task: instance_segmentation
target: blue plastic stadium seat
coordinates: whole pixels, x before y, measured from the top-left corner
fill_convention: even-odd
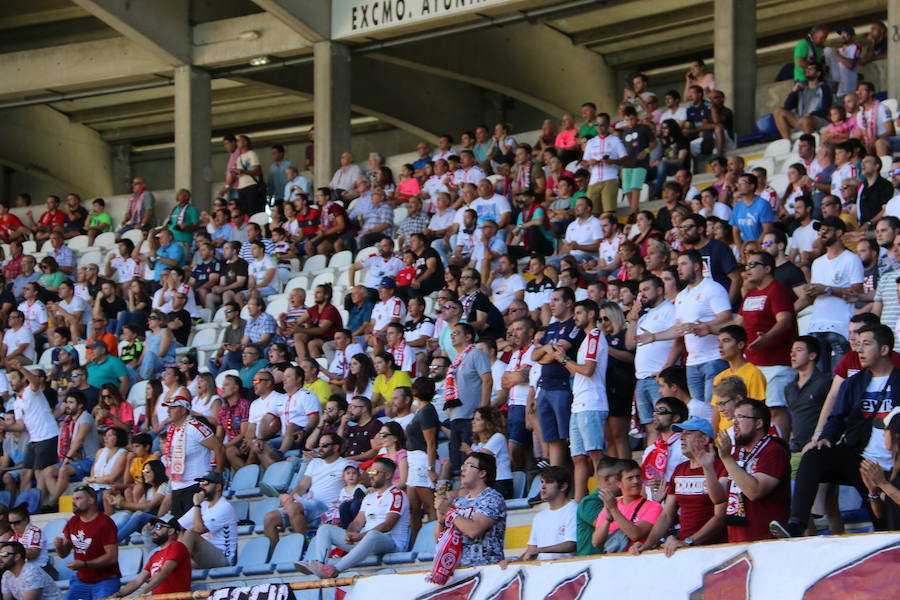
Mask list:
[[[404,552],[388,553],[383,556],[382,560],[385,565],[393,565],[414,562],[417,557],[420,553],[432,552],[435,548],[434,531],[437,526],[437,521],[432,521],[423,525],[418,532],[416,539],[410,552]]]
[[[205,579],[208,577],[209,569],[192,569],[192,581],[196,581]],[[206,587],[202,589],[207,589]]]
[[[262,477],[262,481],[270,485],[278,491],[283,493],[287,491],[290,482],[295,470],[296,461],[280,461],[268,467]]]
[[[123,581],[129,581],[135,577],[141,570],[143,563],[143,551],[139,548],[125,548],[118,551],[118,559],[119,568],[121,572]]]
[[[507,510],[515,510],[526,509],[530,506],[527,499],[523,498],[513,498],[505,501]]]
[[[132,514],[128,511],[119,511],[110,516],[111,518],[118,528],[121,528]]]
[[[70,585],[70,579],[75,573],[66,566],[65,564],[71,560],[71,558],[63,559],[56,555],[52,555],[53,564],[57,571],[59,578],[56,583],[60,589],[67,589]]]
[[[57,537],[62,537],[62,532],[67,522],[66,518],[58,518],[47,523],[42,529],[44,538],[48,540],[51,548],[53,547],[53,540]]]
[[[239,522],[240,521],[249,519],[250,504],[248,500],[234,500],[229,502],[234,510],[236,520]]]
[[[279,508],[279,498],[264,498],[253,505],[250,511],[250,520],[254,522],[253,530],[257,533],[263,533],[264,521],[265,514]]]
[[[304,542],[304,538],[302,534],[289,534],[281,538],[274,550],[271,558],[267,561],[265,556],[261,555],[254,557],[255,564],[248,564],[243,571],[243,575],[259,575],[272,573],[275,569],[277,564],[280,568],[283,564],[284,569],[278,569],[281,572],[296,570],[293,566],[296,561],[302,556]]]
[[[260,472],[260,466],[255,465],[246,465],[237,471],[234,476],[228,487],[228,492],[227,497],[230,497],[240,491],[250,490],[255,489],[259,480]],[[258,496],[258,488],[254,494]]]
[[[432,562],[434,559],[434,551],[430,552],[424,552],[417,555],[417,560],[420,562]]]
[[[376,555],[370,555],[358,564],[355,566],[360,568],[365,567],[372,567],[380,565],[382,561],[380,556]]]

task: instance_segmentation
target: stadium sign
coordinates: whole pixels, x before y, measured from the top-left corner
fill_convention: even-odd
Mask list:
[[[900,566],[900,533],[848,535],[700,547],[680,550],[668,559],[660,552],[648,552],[638,557],[623,555],[511,564],[505,569],[495,565],[479,568],[459,569],[448,583],[441,587],[426,582],[424,573],[384,575],[360,578],[351,586],[343,589],[348,600],[362,600],[374,598],[406,598],[418,600],[585,600],[592,598],[680,598],[691,600],[833,600],[838,597],[858,600],[882,600],[895,597]]]
[[[382,32],[396,27],[412,25],[446,17],[463,15],[476,12],[487,7],[510,3],[514,0],[332,0],[332,39],[338,40],[373,32]]]

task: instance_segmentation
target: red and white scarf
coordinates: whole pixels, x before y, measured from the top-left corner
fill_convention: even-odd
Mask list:
[[[528,162],[519,165],[515,175],[515,179],[513,191],[515,192],[519,192],[531,189],[531,171],[533,163],[529,160]]]
[[[142,197],[146,193],[146,189],[138,195],[132,194],[129,199],[128,209],[126,214],[129,215],[129,222],[136,225],[140,224],[143,219]]]
[[[67,456],[73,440],[76,423],[84,411],[80,411],[77,415],[71,416],[66,416],[60,426],[58,442],[58,458],[61,462]]]
[[[179,425],[171,425],[168,431],[166,441],[167,446],[166,450],[167,460],[167,474],[172,481],[182,481],[184,476],[185,469],[186,447],[186,422]]]
[[[466,355],[474,349],[474,344],[471,344],[461,352],[456,355],[448,369],[445,380],[444,393],[444,401],[457,400],[459,396],[458,387],[456,379],[456,372]]]
[[[661,479],[665,480],[665,476],[669,457],[669,446],[678,442],[682,434],[676,431],[667,440],[663,440],[662,436],[658,436],[654,444],[654,448],[648,454],[642,465],[642,476],[645,482],[650,482],[656,479]]]
[[[863,131],[866,142],[871,142],[877,138],[877,130],[880,102],[873,98],[871,110],[860,105],[857,121],[859,126]]]
[[[405,339],[401,339],[397,345],[389,347],[389,350],[394,357],[394,361],[398,368],[402,370],[406,350],[407,346]]]
[[[522,363],[524,355],[528,353],[533,346],[529,345],[519,350],[517,356],[515,356],[515,362],[514,371],[519,371],[522,367]]]

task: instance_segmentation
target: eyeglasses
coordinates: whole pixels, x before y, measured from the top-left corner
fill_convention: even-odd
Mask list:
[[[45,270],[49,269],[49,266],[47,265],[41,265],[40,268],[41,270]]]
[[[100,398],[110,398],[113,397],[109,394],[101,394]]]
[[[235,310],[233,309],[227,309],[224,311],[227,315],[228,314],[235,312]]]
[[[692,229],[696,227],[696,225],[692,223],[687,223],[689,224],[683,224],[678,228],[683,231]]]
[[[393,435],[389,432],[378,432],[378,434],[376,434],[380,437],[385,437]]]
[[[610,320],[611,319],[607,316],[602,316],[601,315],[600,320],[604,322],[609,322]]]
[[[762,248],[763,247],[769,247],[774,245],[774,242],[772,241],[765,241],[760,244]]]
[[[187,360],[181,360],[183,361],[179,361],[179,364],[186,365],[194,364],[191,361]]]
[[[662,416],[669,415],[673,414],[673,412],[667,409],[656,409],[658,410],[654,410],[654,414],[660,415]]]
[[[460,279],[474,279],[474,276],[468,275],[462,275],[461,274]]]
[[[457,336],[462,334],[462,332],[460,331],[453,331],[449,334],[452,336]]]
[[[151,528],[155,531],[159,531],[165,528],[169,528],[170,526],[166,524],[161,523],[157,523]]]
[[[738,414],[734,415],[733,419],[754,420],[760,419],[760,417],[741,415],[736,415]]]
[[[367,474],[372,475],[377,475],[378,473],[382,473],[386,472],[378,469],[370,469],[366,471]]]
[[[152,315],[148,317],[148,320],[158,320],[162,319],[160,317],[155,315]]]
[[[430,370],[436,370],[440,368],[442,366],[440,365],[429,365],[428,368]]]
[[[257,384],[263,382],[273,381],[269,378],[256,378],[254,379],[253,379],[252,383]]]
[[[763,263],[755,261],[750,261],[744,266],[745,270],[750,270],[755,267],[757,266],[761,266],[764,264]]]
[[[78,373],[74,373],[70,376],[73,377],[82,377],[82,374]]]
[[[451,304],[447,304],[442,307],[443,310],[448,310],[457,308],[456,307],[456,306]]]

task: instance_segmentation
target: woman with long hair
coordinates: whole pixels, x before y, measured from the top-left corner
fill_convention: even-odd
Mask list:
[[[215,428],[218,424],[218,415],[221,404],[221,398],[217,393],[217,389],[215,379],[210,372],[198,374],[196,381],[196,392],[193,397],[191,405],[191,413],[195,416],[203,416]]]
[[[632,455],[628,439],[629,424],[632,412],[632,406],[636,383],[634,368],[634,353],[627,350],[625,343],[626,323],[624,313],[617,303],[607,302],[600,307],[600,322],[608,343],[609,358],[607,368],[607,394],[609,402],[609,414],[605,428],[609,455],[619,458],[628,458]]]
[[[375,172],[375,179],[373,183],[373,189],[381,189],[385,195],[385,199],[388,203],[393,204],[396,190],[396,187],[392,170],[386,166],[382,166]]]
[[[676,297],[684,287],[684,283],[679,279],[677,268],[673,264],[665,267],[660,275],[660,278],[663,282],[665,298],[674,303]]]
[[[741,258],[739,249],[734,242],[733,229],[729,223],[721,219],[711,217],[708,221],[708,231],[711,237],[725,243],[733,252],[737,261]]]
[[[440,427],[440,419],[436,409],[432,403],[435,393],[435,385],[433,380],[427,377],[419,377],[413,383],[411,390],[414,400],[414,406],[418,406],[412,420],[406,427],[408,472],[406,489],[410,503],[410,515],[411,539],[414,539],[421,526],[421,516],[423,509],[429,516],[430,520],[434,520],[436,516],[434,505],[434,486],[437,479],[437,438]]]
[[[59,285],[66,279],[65,274],[61,271],[57,262],[52,256],[46,256],[40,260],[39,267],[41,274],[38,279],[38,283],[46,290],[55,294],[58,290]]]
[[[276,386],[280,390],[282,389],[280,385],[282,383],[285,369],[293,365],[290,360],[290,351],[286,344],[278,342],[272,344],[269,348],[267,355],[269,363],[266,368],[273,374]]]
[[[128,441],[128,433],[123,429],[114,427],[106,430],[103,435],[102,442],[103,446],[98,450],[89,476],[84,478],[84,482],[96,491],[101,492],[109,488],[115,483],[121,483],[125,471],[127,460],[126,446]]]
[[[148,380],[145,388],[144,411],[140,418],[138,425],[138,430],[154,433],[154,417],[156,410],[156,403],[158,398],[162,395],[163,389],[162,382],[158,379]]]
[[[170,423],[168,414],[168,410],[164,405],[167,400],[180,396],[186,398],[190,401],[192,397],[189,391],[186,387],[186,380],[184,375],[177,367],[171,366],[164,369],[162,375],[162,382],[163,388],[161,393],[157,399],[153,413],[153,432],[159,435],[167,428]]]
[[[101,386],[98,397],[98,403],[93,412],[97,429],[117,427],[129,433],[133,432],[135,423],[133,407],[122,397],[118,385],[107,383]]]
[[[196,396],[197,392],[197,378],[199,374],[196,355],[192,352],[188,352],[187,354],[181,355],[177,361],[177,365],[179,369],[185,376],[187,382],[186,386],[192,395]]]
[[[655,184],[654,188],[657,199],[662,197],[662,189],[667,177],[676,173],[679,169],[690,168],[689,142],[684,135],[680,126],[675,119],[667,119],[660,124],[660,136],[662,148],[662,153],[659,160],[650,162],[651,172],[651,177],[655,175]]]
[[[797,198],[801,196],[810,194],[810,188],[800,183],[806,178],[807,172],[806,168],[802,163],[798,162],[790,165],[787,170],[788,185],[785,189],[780,201],[779,218],[784,221],[794,218],[794,204]]]
[[[163,463],[159,460],[152,460],[145,463],[142,468],[142,484],[144,488],[144,493],[141,498],[136,501],[128,501],[120,493],[110,498],[114,510],[126,510],[133,512],[118,530],[118,539],[120,543],[129,539],[132,533],[139,532],[151,519],[167,514],[171,501],[168,486],[168,477]]]
[[[731,218],[732,209],[729,205],[719,200],[719,193],[716,188],[709,186],[700,191],[700,202],[702,207],[698,214],[706,218],[715,217],[727,221]]]
[[[506,428],[502,414],[495,408],[491,406],[486,406],[475,409],[472,421],[472,443],[470,448],[465,444],[461,445],[464,455],[473,452],[483,452],[493,455],[496,461],[496,478],[493,488],[502,494],[505,499],[512,499],[514,492],[511,467],[508,450],[508,442],[505,434]]]
[[[392,480],[392,484],[402,489],[406,488],[406,483],[408,475],[408,466],[406,444],[406,436],[403,428],[397,421],[389,421],[382,424],[381,428],[377,436],[381,438],[382,446],[377,455],[391,459],[396,465]]]
[[[647,250],[647,243],[653,234],[661,234],[656,223],[654,214],[646,210],[642,210],[637,213],[635,223],[637,234],[630,240],[639,247],[641,256],[645,258]]]
[[[154,309],[148,319],[149,329],[146,334],[143,351],[139,360],[138,371],[142,379],[154,379],[168,365],[173,365],[176,360],[175,352],[178,345],[171,331],[166,325],[166,316],[160,310]]]
[[[366,353],[359,353],[352,356],[350,360],[349,373],[343,385],[348,397],[358,396],[364,396],[371,399],[373,386],[376,374],[372,360]]]
[[[873,429],[872,436],[883,435],[885,448],[891,453],[891,469],[887,474],[881,465],[865,458],[860,465],[862,479],[868,489],[869,504],[875,516],[883,521],[886,530],[893,531],[900,529],[900,408],[895,407],[876,425],[884,428],[882,434]]]
[[[375,355],[373,363],[377,375],[373,387],[371,398],[373,406],[373,414],[383,407],[388,417],[392,416],[389,404],[395,389],[402,386],[411,387],[412,381],[407,373],[400,370],[392,353],[385,351]]]
[[[119,335],[126,324],[131,324],[136,326],[142,332],[146,331],[148,327],[148,317],[151,309],[152,301],[146,290],[143,282],[136,278],[127,284],[123,284],[125,287],[125,298],[127,309],[119,313],[117,321],[117,335]]]
[[[457,265],[449,265],[444,270],[445,289],[450,290],[454,295],[454,299],[458,297],[459,291],[460,280],[462,273],[462,268]]]

